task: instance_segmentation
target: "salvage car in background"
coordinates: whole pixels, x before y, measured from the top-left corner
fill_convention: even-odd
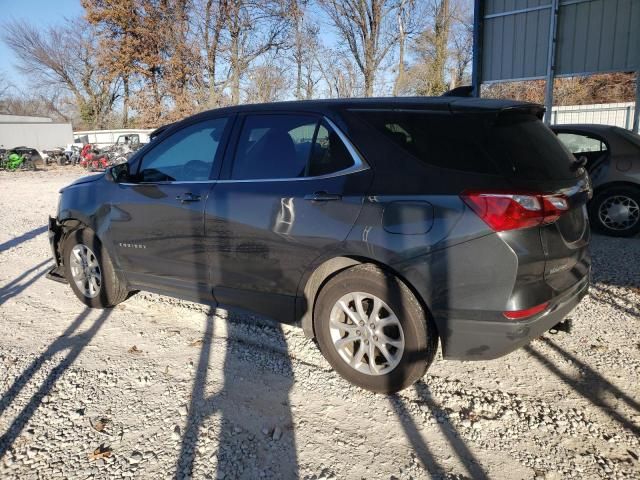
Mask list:
[[[577,159],[582,158],[590,175],[595,195],[589,204],[589,212],[592,226],[598,230],[609,235],[626,237],[635,235],[640,232],[640,136],[628,130],[614,126],[589,124],[583,125],[557,125],[552,127],[558,137]]]

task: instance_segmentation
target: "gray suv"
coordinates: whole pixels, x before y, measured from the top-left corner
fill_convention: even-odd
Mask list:
[[[395,392],[421,378],[434,358],[439,343],[447,359],[484,360],[507,354],[561,322],[587,292],[590,272],[589,229],[586,205],[591,193],[586,171],[540,120],[543,110],[539,105],[506,101],[445,97],[291,102],[231,107],[204,112],[157,131],[153,139],[126,162],[100,174],[82,178],[62,190],[57,215],[49,221],[49,233],[56,265],[49,277],[68,282],[79,299],[90,307],[110,308],[142,289],[209,304],[245,308],[304,328],[336,371],[355,384],[377,392]]]

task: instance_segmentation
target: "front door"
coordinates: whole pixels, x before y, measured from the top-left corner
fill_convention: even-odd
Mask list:
[[[234,142],[235,147],[228,157],[233,162],[227,179],[219,181],[207,200],[205,227],[211,256],[211,275],[215,296],[219,303],[242,306],[287,322],[293,319],[295,297],[300,279],[305,271],[319,255],[328,253],[346,239],[362,207],[364,196],[371,179],[371,172],[337,130],[322,118],[304,114],[257,114],[243,116]]]
[[[204,243],[204,208],[214,184],[212,180],[217,174],[224,143],[224,135],[230,122],[228,117],[220,117],[189,124],[158,139],[156,145],[144,154],[132,183],[119,184],[120,193],[112,203],[111,221],[109,234],[117,252],[121,267],[132,286],[191,298],[197,301],[208,301],[212,300],[207,264],[207,254]]]

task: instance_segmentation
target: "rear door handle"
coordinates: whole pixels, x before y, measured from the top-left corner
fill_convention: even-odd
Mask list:
[[[178,195],[176,196],[176,200],[178,200],[182,203],[186,203],[197,202],[201,200],[201,199],[200,195],[195,195],[189,192],[182,195]]]
[[[328,193],[323,191],[319,192],[315,192],[314,194],[309,194],[304,196],[304,200],[319,201],[330,201],[341,200],[341,195]]]

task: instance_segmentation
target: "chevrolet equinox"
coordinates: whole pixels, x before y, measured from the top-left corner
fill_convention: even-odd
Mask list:
[[[203,112],[157,130],[153,140],[124,163],[97,175],[87,176],[62,189],[56,217],[49,220],[49,234],[56,265],[48,276],[69,283],[77,297],[89,307],[109,308],[125,300],[133,291],[146,290],[207,304],[238,307],[301,326],[337,372],[353,383],[375,392],[393,392],[409,386],[424,375],[440,344],[445,359],[484,360],[506,355],[561,322],[588,291],[590,271],[589,229],[586,205],[592,191],[585,169],[541,121],[542,106],[511,101],[445,97],[431,98],[328,100],[238,106]]]

